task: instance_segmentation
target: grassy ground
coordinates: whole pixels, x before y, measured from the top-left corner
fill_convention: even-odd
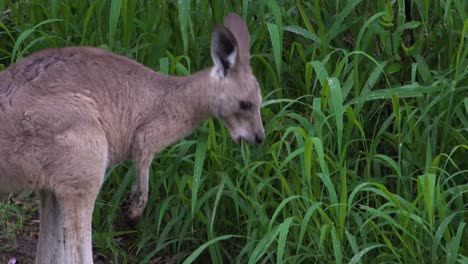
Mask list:
[[[97,258],[106,263],[210,262],[223,263],[468,263],[467,199],[468,195],[468,59],[468,3],[462,0],[430,1],[426,0],[272,1],[192,1],[188,0],[170,1],[71,1],[30,1],[0,1],[0,70],[34,52],[45,48],[78,45],[99,46],[130,57],[158,71],[185,76],[211,64],[208,47],[211,29],[222,21],[226,12],[235,11],[246,19],[251,32],[252,68],[262,86],[265,100],[262,112],[266,130],[266,143],[261,146],[233,145],[225,128],[216,120],[207,121],[190,137],[170,147],[155,157],[151,170],[150,198],[144,215],[135,228],[123,228],[120,208],[134,180],[135,172],[131,162],[110,169],[96,205],[93,220],[94,232],[93,243]],[[34,217],[30,203],[20,204],[11,201],[0,203],[0,242],[0,256],[12,252],[15,238]],[[34,198],[26,194],[26,201]]]

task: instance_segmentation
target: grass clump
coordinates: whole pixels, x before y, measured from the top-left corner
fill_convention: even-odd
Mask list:
[[[150,197],[145,213],[135,229],[119,229],[120,208],[133,182],[135,172],[130,162],[109,170],[94,212],[94,249],[109,263],[148,263],[162,258],[187,263],[210,261],[216,263],[465,263],[468,255],[466,222],[468,181],[467,150],[468,104],[467,37],[468,25],[466,1],[383,1],[198,1],[29,1],[1,1],[0,9],[0,70],[37,50],[74,45],[98,46],[134,59],[156,70],[169,74],[186,75],[211,64],[208,47],[211,29],[221,22],[226,12],[235,11],[243,16],[251,31],[252,67],[263,89],[264,103],[262,111],[266,132],[266,142],[261,146],[233,145],[225,129],[215,120],[208,121],[192,135],[156,156],[151,168]],[[0,209],[0,220],[7,213]]]

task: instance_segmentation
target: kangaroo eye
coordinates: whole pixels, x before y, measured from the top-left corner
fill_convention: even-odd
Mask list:
[[[252,108],[252,103],[247,101],[240,101],[239,104],[240,109],[243,110],[251,110]]]

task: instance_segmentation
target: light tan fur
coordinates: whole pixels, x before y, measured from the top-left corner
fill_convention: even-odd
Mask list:
[[[251,143],[260,143],[265,135],[260,114],[261,98],[259,86],[249,67],[249,37],[246,25],[238,15],[231,14],[226,17],[225,26],[215,29],[212,39],[212,56],[215,63],[213,67],[186,77],[177,77],[160,74],[124,57],[97,48],[77,47],[45,50],[28,57],[0,73],[0,192],[13,192],[26,189],[38,191],[40,203],[40,233],[37,250],[36,263],[92,263],[91,218],[96,197],[102,185],[106,167],[130,159],[135,162],[138,177],[130,195],[128,207],[130,218],[138,218],[146,205],[148,190],[148,170],[154,154],[188,134],[204,120],[212,116],[220,118],[227,126],[233,139],[238,142],[241,138]]]

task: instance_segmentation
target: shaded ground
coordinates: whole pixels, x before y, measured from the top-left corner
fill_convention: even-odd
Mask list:
[[[16,258],[16,264],[34,263],[34,259],[39,231],[39,216],[37,210],[37,204],[33,195],[23,199],[21,196],[17,199],[12,199],[10,204],[0,207],[0,263],[8,263],[10,259]]]
[[[9,260],[15,258],[18,264],[30,263],[34,263],[34,258],[36,250],[37,239],[33,238],[27,232],[23,232],[18,234],[16,241],[17,241],[16,245],[13,250],[7,250],[7,252],[0,252],[0,263],[8,263]],[[2,246],[2,251],[4,250],[3,245],[5,245],[0,238],[0,243]],[[12,246],[7,244],[6,244],[7,247]]]
[[[24,193],[10,199],[10,203],[0,203],[0,264],[5,264],[9,263],[18,264],[23,264],[34,263],[36,249],[39,233],[39,224],[38,205],[35,194]],[[94,249],[94,261],[96,264],[113,263],[114,259],[109,252],[99,252]],[[156,256],[148,263],[153,264],[175,264],[181,256]],[[206,259],[206,263],[210,263],[210,258],[202,254],[201,259]],[[130,241],[121,241],[121,243],[127,243]],[[183,255],[189,254],[189,252],[185,252]]]

